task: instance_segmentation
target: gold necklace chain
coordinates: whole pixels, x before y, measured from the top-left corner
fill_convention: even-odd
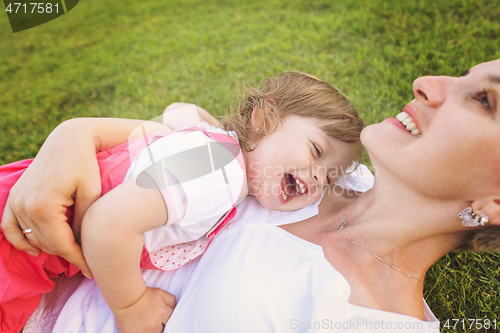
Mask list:
[[[344,228],[348,223],[347,216],[346,214],[347,208],[351,202],[350,202],[348,203],[347,203],[344,209],[344,220],[342,224],[340,225],[339,229],[342,229],[349,240],[355,245],[359,247],[373,256],[383,263],[391,267],[401,273],[409,277],[422,283],[424,283],[425,282],[402,271],[402,270],[387,262],[360,244],[354,242],[348,234],[345,228]]]

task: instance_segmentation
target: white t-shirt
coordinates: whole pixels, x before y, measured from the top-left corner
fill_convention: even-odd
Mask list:
[[[159,287],[172,293],[177,297],[177,305],[165,328],[165,332],[212,332],[216,333],[237,332],[386,332],[439,332],[439,323],[426,306],[426,322],[404,315],[357,306],[349,303],[350,286],[340,273],[335,270],[325,258],[321,247],[297,237],[278,227],[281,222],[290,223],[318,214],[317,203],[296,212],[279,212],[263,209],[252,196],[239,205],[237,217],[213,241],[203,256],[174,271],[165,272],[149,270],[142,272],[149,286]],[[54,333],[87,332],[118,332],[112,313],[107,306],[94,281],[85,279],[65,305],[54,328]]]

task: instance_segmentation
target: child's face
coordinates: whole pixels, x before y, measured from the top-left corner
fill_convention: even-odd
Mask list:
[[[326,187],[333,184],[344,171],[352,164],[356,149],[355,145],[343,142],[328,136],[318,126],[322,124],[321,120],[293,115],[288,115],[275,132],[264,137],[253,151],[246,153],[245,158],[249,191],[249,195],[254,195],[263,206],[267,208],[287,211],[300,209],[318,200]]]

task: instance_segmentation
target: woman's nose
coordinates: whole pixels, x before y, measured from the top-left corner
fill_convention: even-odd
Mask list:
[[[426,104],[433,107],[441,105],[445,101],[446,97],[446,90],[447,84],[449,84],[448,80],[454,78],[443,76],[424,76],[416,79],[413,83],[413,90],[416,100]]]

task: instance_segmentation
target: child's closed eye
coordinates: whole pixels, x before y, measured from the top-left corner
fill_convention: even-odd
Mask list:
[[[321,157],[323,153],[321,147],[318,145],[313,143],[314,150],[315,154],[314,155],[318,158],[320,158]]]

